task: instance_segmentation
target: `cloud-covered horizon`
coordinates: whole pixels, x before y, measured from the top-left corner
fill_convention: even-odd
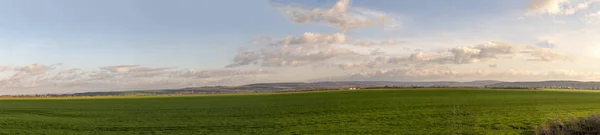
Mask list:
[[[150,89],[179,88],[199,86],[239,85],[264,81],[259,79],[269,80],[268,77],[272,72],[261,69],[250,69],[246,70],[240,69],[220,69],[204,70],[160,67],[158,68],[146,67],[138,65],[123,65],[107,66],[92,70],[84,70],[76,68],[60,68],[60,64],[45,65],[36,63],[34,64],[19,66],[15,65],[0,72],[8,75],[0,79],[0,89],[11,90],[14,92],[2,92],[5,93],[16,94],[25,91],[28,93],[62,93],[69,92],[60,90],[81,91],[89,91],[100,90],[102,91]],[[43,89],[47,91],[35,92],[31,92],[27,90]]]
[[[600,31],[600,0],[497,0],[459,3],[414,1],[410,2],[331,0],[320,2],[294,1],[271,1],[255,3],[251,2],[236,6],[239,10],[222,11],[216,8],[198,15],[201,21],[193,20],[194,14],[175,16],[198,8],[184,7],[193,1],[182,0],[171,3],[179,6],[181,10],[174,8],[167,14],[145,18],[131,12],[128,17],[141,22],[139,28],[114,18],[105,18],[124,27],[110,26],[103,27],[113,31],[103,31],[82,26],[72,27],[60,25],[76,35],[51,36],[62,33],[51,29],[59,26],[61,20],[49,20],[40,16],[21,16],[26,19],[35,20],[41,18],[53,24],[30,28],[22,37],[11,36],[19,33],[10,33],[8,26],[17,26],[17,24],[0,23],[0,36],[10,40],[0,39],[0,62],[0,94],[63,93],[94,91],[177,88],[200,86],[231,85],[272,82],[339,81],[463,81],[486,80],[515,81],[570,80],[598,81],[600,73]],[[138,7],[141,12],[155,14],[153,9]],[[24,38],[33,35],[44,35],[45,29],[51,34],[34,38]],[[111,37],[110,35],[129,32],[125,37]],[[65,19],[78,18],[78,14],[67,14]],[[226,2],[214,2],[216,7],[231,4]],[[0,13],[0,18],[11,20],[15,18]],[[97,33],[81,33],[86,28]],[[7,10],[11,12],[30,13],[22,10]],[[461,6],[457,8],[470,10],[456,10],[449,6]],[[87,10],[81,10],[87,13],[97,13]],[[158,27],[167,25],[174,28]]]

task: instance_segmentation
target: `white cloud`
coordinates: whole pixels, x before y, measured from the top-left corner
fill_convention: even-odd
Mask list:
[[[600,11],[597,12],[588,14],[587,16],[589,17],[593,17],[597,18],[600,17]]]
[[[553,41],[549,40],[543,40],[536,44],[538,47],[547,48],[555,48],[556,46],[556,45]]]
[[[528,47],[520,53],[527,54],[528,54],[527,59],[527,60],[536,61],[542,61],[546,62],[566,60],[571,60],[571,58],[566,55],[566,54],[558,52],[548,48],[539,48],[531,46]]]
[[[557,61],[562,61],[573,60],[567,54],[561,53],[549,48],[542,48],[534,46],[519,45],[501,42],[489,42],[484,44],[473,46],[460,47],[444,49],[438,52],[417,52],[413,53],[408,56],[378,56],[367,62],[361,62],[350,64],[348,63],[344,65],[353,65],[351,66],[342,66],[345,68],[360,67],[359,65],[371,68],[379,67],[383,65],[395,64],[414,65],[430,65],[434,64],[451,65],[456,65],[477,63],[502,59],[510,59],[522,57],[524,60],[548,62]]]
[[[139,68],[139,65],[119,65],[115,66],[102,67],[99,69],[103,69],[111,72],[123,73],[130,72],[132,70]]]
[[[269,45],[258,46],[261,48],[253,51],[251,50],[240,51],[234,58],[233,63],[225,66],[231,68],[253,64],[260,65],[266,67],[304,66],[311,65],[337,59],[351,59],[358,55],[356,52],[342,47],[334,46],[336,44],[341,44],[346,42],[347,38],[344,34],[339,33],[330,34],[306,33],[300,37],[288,36],[280,41],[276,41],[272,43],[266,43]]]
[[[548,13],[551,14],[567,14],[567,10],[565,6],[569,3],[569,0],[532,0],[531,4],[529,8],[530,12]]]
[[[0,66],[0,72],[2,72],[9,71],[13,69],[13,66]]]
[[[585,17],[586,17],[587,23],[593,24],[598,23],[600,22],[600,11],[598,11],[596,12],[587,14]]]
[[[35,63],[37,64],[33,64],[25,66],[15,68],[13,69],[19,73],[28,74],[41,74],[53,69],[58,65],[45,65],[39,64]]]
[[[548,34],[544,35],[541,39],[549,39],[552,43],[556,45],[552,50],[559,50],[566,53],[574,55],[578,57],[593,57],[600,58],[600,51],[596,49],[600,47],[600,39],[596,38],[600,36],[600,34],[593,28],[585,28],[583,29],[572,30],[564,32],[559,32],[552,34]]]
[[[600,2],[600,0],[590,0],[579,3],[575,3],[574,1],[568,0],[532,0],[528,10],[530,15],[533,14],[538,14],[538,13],[554,15],[570,15],[574,14],[579,11],[583,10],[588,9],[590,4],[598,2]]]
[[[373,56],[376,56],[385,54],[386,53],[379,49],[373,49],[375,50],[371,50],[371,52],[369,54]]]
[[[421,81],[426,80],[436,80],[444,78],[451,80],[450,78],[454,78],[461,75],[458,73],[449,69],[437,67],[433,68],[426,68],[420,67],[418,68],[409,68],[387,69],[382,69],[375,71],[370,71],[354,73],[351,73],[343,76],[327,78],[319,79],[318,80],[344,81],[375,81],[373,80],[382,81],[412,81],[417,80]]]
[[[450,63],[459,64],[474,63],[487,60],[498,59],[499,57],[506,56],[510,57],[511,55],[516,53],[516,46],[507,43],[495,42],[490,42],[485,44],[479,45],[472,47],[463,47],[453,48],[448,50],[451,54],[451,56],[438,58],[433,61],[437,61],[441,63]]]
[[[179,71],[171,76],[172,77],[181,77],[198,78],[202,79],[203,78],[222,78],[226,77],[243,76],[263,75],[267,75],[271,73],[270,72],[262,69],[250,70],[236,70],[228,69],[208,70],[192,70],[187,69]]]
[[[274,7],[280,10],[294,22],[297,23],[311,23],[324,22],[345,32],[352,29],[377,26],[377,25],[388,24],[387,26],[391,28],[395,28],[399,27],[399,21],[395,17],[383,12],[378,11],[369,9],[361,8],[355,9],[351,8],[351,0],[339,0],[332,8],[328,9],[323,9],[315,8],[313,9],[296,5],[275,3],[272,4]]]
[[[352,68],[364,66],[362,64],[354,63],[343,63],[341,64],[337,64],[337,67],[341,69],[347,69]]]
[[[568,70],[548,70],[544,71],[536,70],[538,71],[524,70],[512,70],[512,69],[496,72],[481,70],[474,70],[461,72],[442,67],[409,67],[407,68],[385,69],[347,74],[342,76],[317,79],[316,81],[324,80],[333,81],[358,81],[356,80],[365,81],[416,81],[414,80],[423,81],[463,81],[486,80],[522,81],[533,81],[556,80],[566,80],[570,79],[577,80],[592,80],[599,79],[600,72],[580,72]]]
[[[345,34],[339,33],[337,33],[329,35],[325,35],[323,34],[306,32],[300,37],[288,36],[281,41],[275,45],[311,45],[332,44],[337,44],[346,42],[347,38],[348,38]]]
[[[353,44],[355,45],[368,47],[373,46],[386,46],[395,45],[399,45],[405,42],[393,40],[388,40],[386,41],[379,41],[381,42],[373,41],[359,41]]]

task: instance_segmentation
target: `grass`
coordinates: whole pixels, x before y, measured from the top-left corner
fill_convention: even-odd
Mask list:
[[[220,95],[202,96],[134,97],[38,99],[0,99],[0,134],[150,134],[313,134],[520,134],[533,134],[533,125],[539,125],[558,118],[563,119],[586,116],[600,111],[600,93],[544,90],[540,91],[526,90],[451,89],[405,89],[401,90],[372,90],[350,91],[311,92],[280,94]]]
[[[566,122],[563,120],[558,119],[549,123],[540,126],[536,126],[536,134],[541,135],[595,135],[600,134],[600,114],[594,114],[587,117],[572,118]]]

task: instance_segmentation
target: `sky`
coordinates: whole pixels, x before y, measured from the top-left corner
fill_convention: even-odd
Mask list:
[[[480,80],[525,81],[560,80],[600,81],[600,4],[600,0],[408,0],[399,1],[379,0],[172,0],[168,1],[152,0],[56,0],[50,1],[28,0],[0,0],[0,89],[0,94],[33,94],[175,88],[274,82],[357,81],[469,81]]]

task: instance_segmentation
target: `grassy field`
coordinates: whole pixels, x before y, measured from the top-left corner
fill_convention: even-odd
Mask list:
[[[600,112],[600,92],[544,91],[514,90],[456,89],[417,89],[413,90],[376,90],[315,92],[284,94],[224,95],[175,97],[123,98],[36,99],[0,99],[0,134],[156,134],[318,134],[486,134],[490,133],[521,134],[531,133],[532,126],[558,117],[563,118],[586,115]]]

